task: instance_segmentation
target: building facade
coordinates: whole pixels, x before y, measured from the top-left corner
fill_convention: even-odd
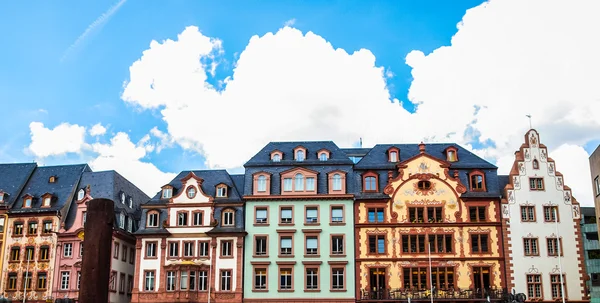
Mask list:
[[[547,147],[541,143],[538,132],[532,129],[525,134],[525,140],[515,155],[515,160],[506,182],[502,204],[502,210],[505,238],[505,246],[507,258],[507,286],[519,293],[525,293],[528,299],[546,302],[554,302],[561,299],[563,295],[570,302],[590,302],[585,289],[586,272],[580,222],[581,218],[581,210],[578,202],[573,196],[562,175],[558,172],[554,160],[549,157]]]
[[[225,170],[213,170],[209,171],[184,171],[163,188],[156,196],[142,206],[143,211],[140,227],[136,234],[136,266],[132,302],[225,302],[229,303],[242,301],[242,264],[244,241],[243,203],[236,184],[243,184],[243,176],[230,176]]]
[[[109,303],[125,303],[130,302],[133,283],[135,256],[135,238],[132,233],[137,229],[141,210],[140,206],[141,202],[147,202],[150,198],[134,185],[115,171],[105,171],[101,172],[84,172],[77,188],[77,193],[74,197],[65,221],[60,227],[55,254],[57,259],[54,275],[53,292],[56,298],[70,298],[78,302],[82,260],[84,249],[84,227],[88,202],[95,198],[103,198],[113,200],[115,204],[115,221],[112,247],[107,247],[112,253],[109,287]]]
[[[590,156],[589,159],[590,166],[591,178],[593,189],[594,201],[596,216],[600,218],[600,144]],[[600,232],[600,221],[598,221],[598,229]]]
[[[244,302],[280,302],[289,300],[295,302],[354,302],[354,277],[353,188],[348,179],[352,176],[352,160],[332,142],[272,142],[267,145],[245,164],[246,171],[244,197],[246,204],[245,220],[247,231],[244,261]]]
[[[594,207],[581,207],[582,218],[581,223],[581,229],[583,237],[583,245],[585,253],[586,271],[590,279],[586,282],[586,286],[591,302],[596,303],[600,302],[600,246],[598,237],[597,222]]]
[[[457,145],[447,144],[420,144],[377,145],[363,155],[354,167],[357,192],[354,207],[356,242],[356,294],[358,302],[374,302],[382,300],[430,299],[432,288],[437,301],[452,301],[458,298],[490,298],[494,301],[499,300],[505,279],[500,216],[500,203],[496,167]]]
[[[83,173],[91,171],[87,165],[67,165],[63,166],[36,167],[23,189],[8,211],[6,243],[4,252],[2,285],[5,297],[15,300],[22,300],[25,295],[28,302],[43,302],[54,297],[52,290],[56,260],[54,252],[57,246],[57,231],[64,222],[77,187]]]

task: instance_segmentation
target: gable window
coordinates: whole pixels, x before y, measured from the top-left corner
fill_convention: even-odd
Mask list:
[[[4,203],[4,196],[5,194],[4,193],[0,191],[0,203]]]
[[[49,183],[55,183],[56,181],[56,176],[50,176],[49,179]]]
[[[398,160],[398,155],[397,151],[390,151],[389,154],[389,162],[397,162]]]
[[[133,199],[130,197],[128,200],[128,204],[129,208],[133,208]]]
[[[268,215],[267,208],[263,207],[259,207],[255,208],[255,224],[267,224],[268,222]]]
[[[534,159],[532,162],[533,169],[539,169],[539,163],[537,159]]]
[[[450,148],[447,152],[447,161],[450,162],[456,162],[457,160],[457,154],[455,150],[451,149]]]
[[[292,178],[284,178],[284,187],[283,185],[284,191],[292,191]]]
[[[260,175],[258,179],[258,190],[259,192],[263,192],[266,191],[266,177],[264,175]]]
[[[125,227],[125,220],[126,218],[124,214],[122,213],[120,213],[119,220],[119,228],[124,229]]]
[[[189,199],[193,199],[196,195],[196,188],[193,186],[191,186],[187,188],[186,192],[187,196]]]
[[[304,150],[297,150],[295,153],[295,160],[300,162],[305,160],[305,154]]]
[[[272,161],[275,162],[280,162],[281,160],[281,155],[278,153],[274,154],[272,156]]]
[[[159,214],[156,212],[149,212],[147,216],[147,227],[158,227],[159,223],[158,224],[159,218]]]
[[[296,174],[294,178],[295,180],[295,190],[298,191],[303,191],[304,189],[304,175],[303,175],[299,173],[297,174]]]
[[[125,193],[121,193],[120,198],[121,203],[124,204],[125,202]]]
[[[133,224],[133,220],[131,217],[128,221],[127,219],[127,231],[131,233],[132,232]]]
[[[217,186],[216,195],[218,197],[227,197],[227,186],[222,184]]]
[[[27,208],[31,208],[32,206],[32,198],[30,197],[26,197],[24,200],[24,207]]]
[[[164,187],[162,191],[162,197],[163,199],[167,199],[172,197],[172,192],[173,192],[171,187]]]
[[[265,194],[269,194],[269,177],[264,173],[254,177],[254,194],[260,194],[264,195]]]
[[[534,222],[536,221],[535,210],[535,206],[521,206],[521,218],[522,222]]]
[[[50,196],[46,196],[45,198],[44,196],[42,203],[42,207],[49,207],[51,203],[51,198]]]
[[[307,177],[306,180],[306,190],[309,191],[314,191],[315,189],[315,178],[313,177]]]
[[[544,190],[544,182],[543,178],[529,178],[530,190]]]
[[[229,209],[223,212],[223,220],[222,225],[225,226],[233,226],[234,224],[234,211],[230,209]]]
[[[418,181],[418,188],[421,190],[429,190],[431,187],[431,182],[429,181]]]
[[[342,179],[340,174],[336,173],[333,177],[333,190],[336,191],[342,190]]]
[[[471,173],[470,174],[471,191],[486,191],[485,186],[484,175],[483,173],[479,171],[476,171]]]
[[[180,226],[187,226],[188,224],[188,212],[184,211],[183,212],[179,212],[177,215],[177,225]]]

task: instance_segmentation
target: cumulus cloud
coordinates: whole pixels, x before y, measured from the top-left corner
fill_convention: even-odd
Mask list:
[[[554,150],[549,152],[549,156],[556,161],[556,169],[564,175],[564,183],[571,187],[573,196],[584,206],[594,206],[592,195],[592,184],[590,178],[589,154],[580,146],[571,144],[563,144]]]
[[[276,32],[252,37],[238,58],[232,76],[224,79],[217,89],[206,80],[223,49],[219,39],[205,36],[195,27],[187,27],[175,40],[155,41],[130,68],[130,78],[123,88],[122,100],[145,109],[159,110],[167,126],[166,135],[183,148],[203,153],[210,167],[238,167],[270,140],[333,140],[341,146],[348,146],[362,138],[365,146],[387,142],[450,141],[479,148],[474,151],[499,164],[502,170],[510,166],[528,128],[527,114],[533,115],[533,126],[540,131],[546,145],[559,151],[569,146],[580,146],[600,136],[600,91],[597,84],[600,80],[600,40],[594,39],[600,26],[600,19],[596,17],[600,2],[584,0],[577,2],[539,0],[535,1],[505,0],[488,2],[467,11],[449,45],[440,47],[428,55],[416,49],[405,56],[405,61],[412,69],[413,78],[407,100],[418,105],[415,113],[408,112],[388,93],[387,82],[394,72],[375,64],[375,56],[366,48],[349,53],[311,32],[303,33],[296,29],[286,26]],[[575,184],[578,174],[587,176],[589,172],[562,170],[581,203],[592,198],[587,185]],[[574,158],[565,162],[582,162],[586,155],[581,149],[567,149]],[[557,167],[569,166],[558,162]]]
[[[93,125],[91,129],[89,130],[89,134],[92,136],[100,136],[105,134],[106,132],[106,128],[100,123],[96,123],[98,124]]]
[[[110,170],[115,170],[137,186],[148,195],[152,196],[159,191],[161,186],[169,182],[176,174],[163,172],[151,163],[142,161],[147,154],[146,147],[134,144],[126,133],[118,132],[107,144],[97,143],[93,144],[91,149],[99,155],[89,163],[90,167],[95,171]]]
[[[28,153],[29,152],[38,158],[43,158],[51,156],[57,156],[69,153],[80,153],[87,145],[85,142],[85,127],[75,124],[63,123],[52,129],[46,128],[42,122],[31,122],[29,126],[31,135],[31,142],[27,149]]]

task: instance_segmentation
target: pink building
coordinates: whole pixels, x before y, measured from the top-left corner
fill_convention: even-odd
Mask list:
[[[110,303],[130,303],[133,282],[135,258],[135,238],[132,234],[138,226],[140,212],[140,203],[147,202],[150,198],[134,185],[114,171],[84,173],[66,219],[59,229],[58,239],[56,249],[56,265],[54,269],[53,298],[71,298],[77,300],[79,295],[80,277],[85,238],[84,227],[86,217],[87,201],[96,198],[106,198],[115,201],[115,221],[113,235],[113,244],[111,248],[112,254],[110,285]]]

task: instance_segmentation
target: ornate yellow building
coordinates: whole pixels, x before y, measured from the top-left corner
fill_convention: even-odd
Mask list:
[[[504,286],[504,260],[499,207],[500,203],[496,167],[466,150],[454,145],[444,144],[427,144],[418,145],[377,145],[356,164],[354,171],[362,177],[356,179],[362,191],[356,196],[355,217],[357,297],[359,303],[385,299],[429,298],[432,289],[437,301],[459,298],[488,298],[494,300],[502,295],[501,290]]]

